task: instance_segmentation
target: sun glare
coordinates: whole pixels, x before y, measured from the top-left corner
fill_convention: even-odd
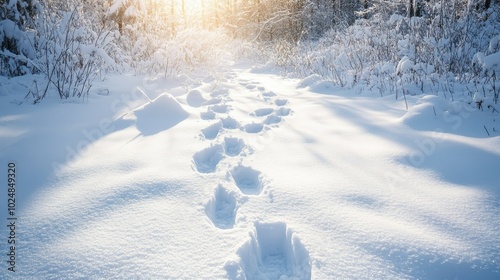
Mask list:
[[[176,14],[181,14],[185,12],[187,16],[192,16],[196,15],[201,16],[201,14],[205,8],[213,7],[213,3],[218,0],[158,0],[167,5],[169,9],[172,9],[172,3]]]
[[[225,0],[152,0],[163,5],[168,14],[173,14],[178,22],[183,22],[187,26],[206,25],[210,25],[214,23],[221,13],[223,13],[223,9],[228,2]]]

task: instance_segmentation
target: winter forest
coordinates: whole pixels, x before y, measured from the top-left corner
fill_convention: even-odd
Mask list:
[[[0,279],[54,278],[59,279],[359,279],[500,279],[500,0],[79,0],[0,0],[0,209],[0,220],[8,226],[0,230]]]
[[[497,104],[500,90],[495,86],[500,50],[498,3],[494,1],[413,1],[340,1],[306,0],[260,1],[213,0],[187,1],[168,0],[64,1],[3,1],[1,8],[0,57],[0,74],[9,77],[31,74],[41,75],[29,88],[32,101],[36,103],[42,100],[50,90],[56,90],[62,99],[75,97],[84,98],[88,95],[94,81],[109,71],[130,71],[141,74],[172,76],[195,68],[220,62],[223,48],[238,48],[237,53],[258,56],[271,61],[288,73],[293,73],[300,77],[316,74],[342,87],[358,86],[384,94],[392,94],[406,90],[414,93],[446,91],[453,96],[455,83],[465,86],[465,94],[481,108]]]

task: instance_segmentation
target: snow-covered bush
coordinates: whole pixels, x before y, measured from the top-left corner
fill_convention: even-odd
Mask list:
[[[35,34],[36,20],[41,9],[37,1],[28,1],[13,0],[9,1],[2,1],[0,4],[0,75],[10,76],[17,76],[32,72],[32,66],[29,61],[35,58],[35,47],[33,44]]]
[[[113,33],[105,28],[93,28],[86,21],[92,19],[83,17],[84,6],[74,5],[70,11],[54,10],[49,7],[44,8],[43,17],[40,22],[35,42],[37,49],[36,57],[34,64],[38,72],[44,75],[44,81],[37,81],[37,86],[30,90],[36,104],[45,98],[51,89],[55,89],[62,100],[73,97],[84,98],[88,95],[93,83],[99,76],[101,71],[114,65],[114,61],[108,54],[111,50],[113,38]]]
[[[47,96],[49,92],[56,91],[60,98],[65,99],[72,97],[83,98],[87,96],[94,80],[99,77],[100,72],[115,64],[112,58],[108,55],[113,47],[114,36],[105,19],[99,11],[103,6],[101,1],[77,1],[39,0],[11,0],[0,3],[0,14],[4,19],[0,21],[0,75],[4,75],[9,77],[28,74],[42,74],[36,76],[27,96],[33,97],[33,101],[37,103]]]
[[[500,27],[500,13],[498,4],[487,10],[468,9],[465,5],[458,10],[457,6],[429,2],[419,8],[420,17],[414,17],[377,11],[366,18],[359,19],[355,24],[344,29],[340,28],[332,29],[317,41],[303,41],[298,44],[291,43],[285,49],[282,42],[276,43],[275,52],[268,52],[268,57],[279,66],[302,77],[306,77],[315,74],[340,86],[377,91],[381,94],[391,93],[401,96],[405,92],[410,94],[429,93],[435,94],[440,93],[453,100],[459,98],[471,103],[481,92],[483,100],[491,100],[491,104],[497,104],[500,85],[498,79],[500,40],[498,34]]]
[[[197,68],[219,66],[224,59],[224,55],[227,53],[231,40],[222,29],[211,31],[200,29],[187,29],[178,32],[174,37],[168,40],[164,40],[156,44],[155,51],[153,55],[142,61],[138,62],[136,71],[140,73],[155,74],[162,74],[166,76],[176,75],[182,72],[190,72]]]

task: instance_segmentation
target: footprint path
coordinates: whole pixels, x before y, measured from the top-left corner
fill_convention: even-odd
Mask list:
[[[277,128],[292,113],[287,99],[279,97],[275,92],[267,90],[264,85],[250,80],[238,79],[237,73],[227,73],[228,80],[209,94],[194,90],[188,93],[187,100],[190,106],[200,110],[200,119],[208,123],[201,131],[202,141],[208,142],[207,147],[193,154],[193,169],[200,174],[211,174],[221,180],[214,189],[212,195],[204,204],[205,215],[214,227],[223,230],[242,228],[237,225],[247,221],[238,221],[238,213],[245,210],[244,203],[250,199],[261,199],[266,196],[273,196],[266,190],[268,181],[263,173],[248,165],[243,164],[244,159],[250,156],[258,148],[248,144],[245,139],[256,139]],[[284,222],[272,223],[253,222],[248,241],[244,241],[236,253],[238,261],[227,261],[224,267],[230,279],[290,279],[311,279],[311,268],[309,254],[296,235]],[[250,102],[235,102],[231,95],[236,99],[242,98],[243,93]],[[208,94],[212,100],[207,99]]]

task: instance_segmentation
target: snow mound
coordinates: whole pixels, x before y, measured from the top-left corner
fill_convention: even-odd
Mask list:
[[[302,80],[301,85],[301,87],[309,87],[316,84],[322,80],[320,76],[316,74],[312,74],[314,75],[311,75]]]
[[[442,126],[443,120],[443,113],[449,109],[449,102],[442,97],[433,95],[427,95],[422,98],[420,102],[416,105],[411,107],[405,115],[401,119],[403,124],[414,129],[423,130],[433,130],[438,126]]]
[[[196,90],[191,90],[187,95],[186,99],[189,106],[197,108],[203,106],[207,100],[208,99],[205,99],[200,91],[195,89]]]
[[[285,222],[267,223],[260,223],[256,222],[254,231],[250,235],[250,240],[243,244],[237,252],[239,260],[228,261],[225,266],[229,279],[311,279],[311,263],[308,250],[304,246],[296,235],[287,226]]]
[[[184,120],[189,116],[189,113],[184,110],[181,104],[178,103],[176,99],[169,94],[163,94],[150,103],[135,111],[134,114],[137,118],[136,123],[137,129],[145,136],[157,134],[162,131],[167,130],[175,126]]]
[[[425,130],[432,130],[436,124],[439,120],[436,115],[439,111],[430,103],[425,103],[419,104],[409,109],[409,110],[402,118],[402,123],[414,129]]]

